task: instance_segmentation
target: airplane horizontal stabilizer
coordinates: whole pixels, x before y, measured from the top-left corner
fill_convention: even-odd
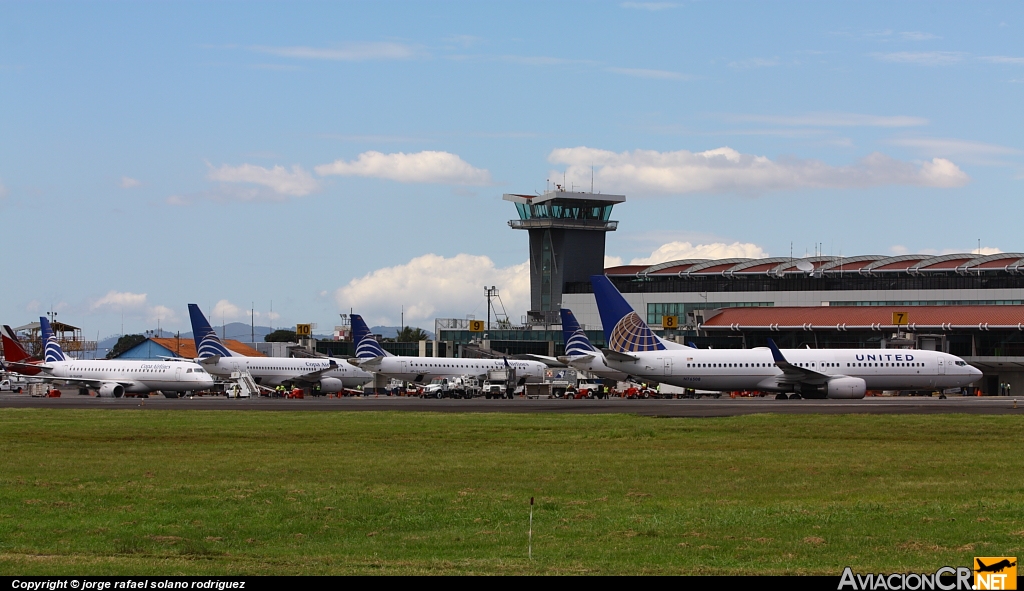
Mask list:
[[[618,352],[607,348],[605,349],[601,349],[607,359],[620,362],[630,362],[637,361],[638,357],[624,353]]]

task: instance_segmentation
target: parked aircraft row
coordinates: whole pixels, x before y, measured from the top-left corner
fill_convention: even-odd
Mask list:
[[[42,362],[32,362],[30,357],[14,336],[13,330],[6,326],[1,334],[6,360],[5,369],[48,381],[57,381],[95,390],[99,396],[121,397],[126,393],[147,393],[155,391],[192,391],[210,389],[214,384],[214,379],[198,364],[193,361],[173,359],[159,361],[143,360],[77,360],[68,358],[56,338],[46,317],[40,317],[41,338],[45,349]]]
[[[863,398],[868,390],[919,390],[963,387],[980,379],[983,373],[956,356],[936,351],[889,349],[780,349],[769,339],[769,347],[735,350],[687,349],[672,348],[655,334],[626,301],[606,276],[594,275],[591,280],[608,347],[600,351],[593,347],[569,310],[562,310],[567,363],[610,379],[622,380],[625,376],[638,380],[704,390],[758,390],[811,398]]]
[[[195,303],[188,306],[198,356],[196,360],[169,358],[159,361],[111,360],[75,360],[67,359],[44,316],[40,320],[44,349],[43,362],[33,361],[7,325],[0,334],[7,362],[5,369],[45,380],[65,382],[96,390],[102,397],[161,390],[182,392],[209,389],[216,378],[225,379],[235,372],[247,372],[263,386],[284,384],[317,387],[326,394],[368,383],[376,374],[413,383],[470,375],[484,377],[490,370],[513,369],[519,384],[542,381],[545,369],[565,363],[603,378],[624,381],[629,379],[706,390],[760,390],[807,397],[862,398],[868,390],[905,390],[964,387],[980,378],[982,373],[957,357],[937,351],[885,349],[779,349],[775,344],[747,350],[711,350],[682,345],[657,337],[603,274],[591,278],[608,346],[600,351],[592,345],[570,310],[561,310],[566,355],[557,359],[533,355],[533,359],[479,359],[394,356],[377,343],[360,314],[351,316],[356,356],[351,359],[246,357],[231,351],[225,346]]]

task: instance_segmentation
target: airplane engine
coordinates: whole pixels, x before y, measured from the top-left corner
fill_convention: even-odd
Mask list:
[[[97,395],[101,397],[109,397],[120,398],[124,396],[124,387],[119,384],[113,383],[104,383],[97,392]]]
[[[839,377],[828,381],[825,386],[826,397],[833,399],[859,399],[865,397],[866,389],[866,383],[864,379],[853,377]]]
[[[325,377],[320,380],[321,390],[322,393],[336,393],[343,390],[343,384],[341,380],[337,378]]]

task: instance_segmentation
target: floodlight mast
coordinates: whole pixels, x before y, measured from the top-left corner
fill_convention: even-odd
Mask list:
[[[491,286],[489,287],[485,285],[484,287],[485,293],[487,300],[487,330],[490,331],[491,327],[490,323],[492,306],[491,301],[493,297],[498,297],[499,292],[495,286]]]

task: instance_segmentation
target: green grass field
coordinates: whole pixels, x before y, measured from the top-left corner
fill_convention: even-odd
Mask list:
[[[1024,555],[1024,460],[1020,418],[1001,416],[756,416],[708,419],[666,419],[613,415],[137,411],[0,409],[0,574],[154,574],[533,573],[838,574],[847,564],[860,572],[931,571],[942,565],[969,565],[973,556]],[[532,561],[526,557],[529,497],[536,497]]]

